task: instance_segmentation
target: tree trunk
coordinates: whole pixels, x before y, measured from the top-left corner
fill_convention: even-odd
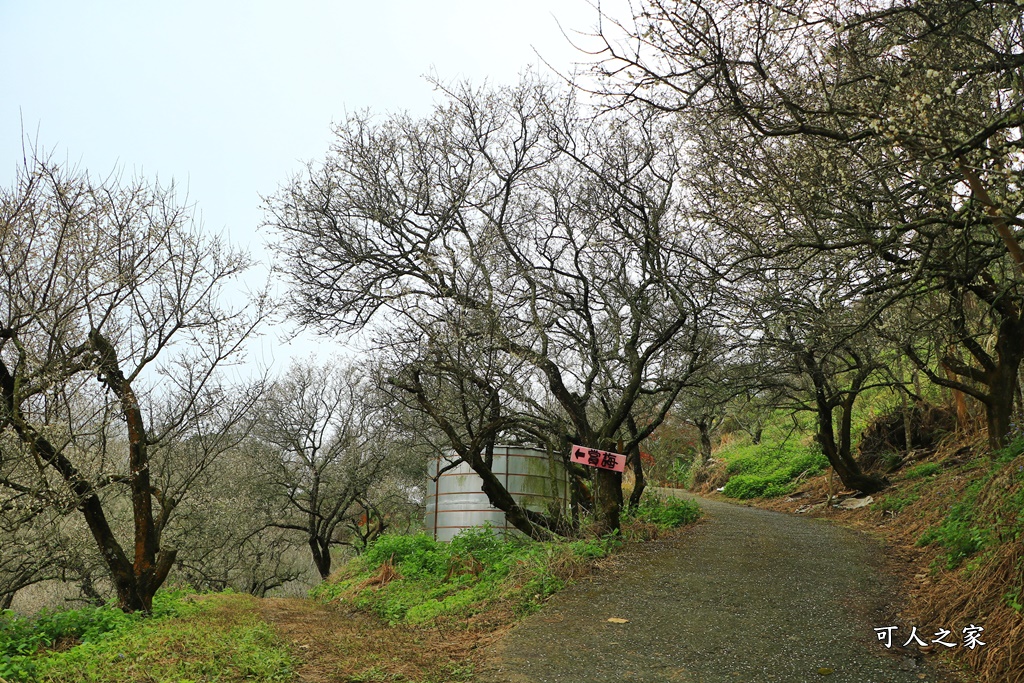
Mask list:
[[[706,422],[698,420],[697,425],[700,435],[700,458],[699,467],[704,469],[710,461],[712,454],[712,443],[710,425]]]
[[[573,464],[569,466],[570,490],[570,503],[571,525],[574,530],[578,530],[580,521],[581,511],[584,515],[589,513],[593,506],[592,498],[584,482],[584,477],[576,472],[572,471]]]
[[[1011,428],[1014,398],[1018,385],[1018,375],[1024,352],[1024,325],[1021,321],[1007,317],[999,326],[996,344],[996,357],[994,367],[986,373],[988,388],[988,399],[985,403],[989,444],[993,453],[1006,445]]]
[[[478,452],[464,457],[471,467],[482,479],[482,491],[486,494],[491,505],[505,513],[506,520],[517,529],[535,540],[547,540],[552,537],[554,524],[542,514],[531,511],[519,505],[498,478],[487,465]]]
[[[153,488],[151,483],[147,433],[140,405],[131,385],[121,370],[114,348],[99,331],[93,330],[89,334],[101,380],[120,401],[122,414],[127,426],[129,465],[129,478],[134,526],[134,560],[126,569],[127,558],[114,538],[105,520],[95,526],[89,518],[103,515],[98,497],[94,493],[83,502],[83,511],[112,572],[120,608],[130,612],[139,611],[150,612],[154,594],[167,578],[177,551],[160,549],[160,533],[153,512]],[[115,545],[118,552],[111,556],[110,551]]]
[[[308,543],[312,553],[314,564],[322,580],[326,580],[330,575],[332,563],[329,544],[321,543],[315,534],[309,537]]]
[[[965,396],[963,392],[955,388],[950,388],[956,409],[957,421],[957,426],[959,430],[966,430],[970,422],[970,416]],[[943,364],[942,368],[945,374],[946,378],[952,382],[956,382],[956,375],[949,367]],[[955,347],[950,346],[947,352],[951,356],[955,351]],[[919,396],[921,391],[918,391]]]
[[[901,410],[903,422],[905,449],[908,455],[913,451],[913,427],[912,412],[908,405],[906,392],[900,391],[901,401]]]
[[[846,409],[841,422],[840,444],[836,442],[832,415],[832,406],[819,400],[818,415],[818,440],[824,454],[845,487],[865,493],[874,493],[884,488],[887,482],[881,478],[864,474],[850,453],[850,439],[851,417]]]
[[[635,511],[639,506],[644,491],[646,487],[646,482],[642,462],[641,452],[638,444],[633,450],[630,455],[630,460],[634,474],[634,486],[629,499],[629,509]]]
[[[621,485],[622,477],[621,473],[601,468],[596,468],[594,474],[594,507],[595,533],[602,535],[613,533],[620,528],[620,512],[622,504],[622,489]]]
[[[24,423],[14,426],[20,438],[43,461],[55,469],[62,477],[79,499],[78,508],[81,512],[107,567],[118,598],[118,607],[127,612],[151,612],[153,596],[168,574],[176,556],[176,551],[164,551],[156,563],[132,563],[124,552],[114,535],[97,494],[90,484],[81,477],[74,465],[45,438]]]

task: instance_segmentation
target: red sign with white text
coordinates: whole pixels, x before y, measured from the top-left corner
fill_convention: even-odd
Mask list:
[[[574,445],[572,450],[571,459],[575,462],[584,465],[612,470],[618,472],[624,472],[626,461],[625,455]]]

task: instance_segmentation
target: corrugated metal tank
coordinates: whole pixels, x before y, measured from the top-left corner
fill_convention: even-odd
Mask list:
[[[482,481],[466,462],[437,476],[437,474],[455,459],[438,456],[428,467],[429,478],[426,499],[426,531],[439,541],[449,541],[462,530],[483,525],[487,522],[503,533],[515,528],[507,523],[504,513],[490,505],[486,495],[481,491]],[[564,466],[560,458],[540,449],[515,446],[495,446],[492,470],[519,504],[534,511],[547,513],[554,507],[564,512],[568,505],[568,481]]]

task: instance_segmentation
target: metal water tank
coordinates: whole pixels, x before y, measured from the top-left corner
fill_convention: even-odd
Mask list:
[[[482,490],[482,480],[466,462],[444,472],[438,478],[437,473],[455,461],[455,457],[439,456],[428,465],[429,478],[426,499],[426,531],[439,541],[448,541],[464,529],[481,526],[488,522],[503,534],[514,528],[506,521],[504,513],[491,505]],[[517,446],[494,446],[492,472],[500,479],[514,499],[524,508],[548,514],[553,509],[565,512],[568,506],[569,494],[567,474],[560,458],[543,450]]]

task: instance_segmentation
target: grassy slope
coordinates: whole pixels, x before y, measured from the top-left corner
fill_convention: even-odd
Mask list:
[[[983,445],[969,453],[962,447],[948,447],[933,459],[902,472],[872,510],[868,520],[895,542],[919,548],[918,569],[910,588],[909,614],[919,623],[960,631],[971,624],[986,628],[986,646],[972,650],[961,647],[952,652],[971,667],[983,681],[1024,683],[1024,550],[1021,543],[1024,519],[1024,439],[1018,440],[991,459]]]
[[[465,531],[449,543],[437,543],[424,534],[409,536],[384,536],[365,554],[351,562],[331,579],[314,590],[314,597],[324,601],[339,600],[375,614],[392,624],[426,624],[466,619],[484,611],[505,610],[517,616],[536,611],[546,598],[589,570],[593,564],[619,547],[623,539],[646,537],[696,521],[700,510],[694,503],[675,498],[661,499],[651,495],[646,497],[638,513],[625,515],[622,537],[541,543],[518,538],[502,539],[486,529]]]

